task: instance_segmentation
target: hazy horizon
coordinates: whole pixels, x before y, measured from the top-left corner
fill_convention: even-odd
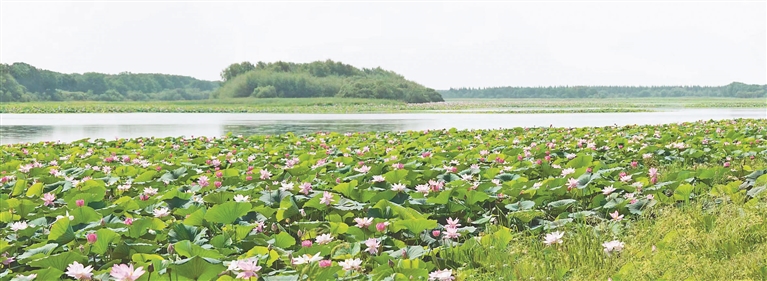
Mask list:
[[[115,74],[122,72],[183,75],[205,80],[219,80],[219,72],[230,64],[245,61],[281,61],[301,63],[330,59],[362,68],[382,67],[431,88],[438,89],[458,88],[578,86],[722,86],[734,82],[767,85],[767,2],[713,3],[606,2],[540,3],[517,2],[505,3],[445,3],[431,2],[409,3],[216,3],[78,2],[52,3],[3,1],[0,11],[0,63],[24,62],[39,68],[66,73],[97,72]]]

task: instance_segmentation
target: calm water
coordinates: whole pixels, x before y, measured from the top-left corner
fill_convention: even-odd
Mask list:
[[[292,132],[299,134],[321,131],[352,132],[359,131],[389,131],[451,128],[464,129],[482,129],[547,126],[567,127],[673,123],[688,121],[745,118],[767,118],[767,109],[682,109],[660,112],[638,113],[589,113],[567,114],[482,114],[468,113],[446,114],[271,114],[161,113],[93,114],[0,114],[0,143],[55,141],[67,142],[87,138],[103,138],[107,139],[146,136],[164,137],[171,136],[220,136],[230,132],[236,135],[263,134],[274,134]]]

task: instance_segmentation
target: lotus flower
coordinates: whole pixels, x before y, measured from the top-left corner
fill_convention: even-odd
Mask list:
[[[327,205],[329,206],[333,201],[333,197],[331,193],[327,191],[324,191],[322,198],[320,199],[320,203],[323,204]]]
[[[28,228],[28,225],[26,221],[21,221],[17,222],[14,222],[10,224],[10,228],[12,231],[16,231],[23,230]]]
[[[86,238],[87,242],[92,244],[96,242],[97,240],[97,234],[93,233],[88,233],[90,234],[86,234]]]
[[[624,246],[624,243],[617,240],[612,240],[614,241],[605,242],[601,245],[604,247],[604,252],[608,254],[612,253],[613,252],[621,252]]]
[[[393,184],[391,188],[392,191],[400,192],[404,192],[407,188],[404,184],[398,183],[394,184]]]
[[[259,272],[262,267],[257,265],[257,260],[253,259],[247,259],[243,260],[237,261],[237,267],[238,271],[236,278],[243,279],[254,278],[258,279],[259,275],[255,272]]]
[[[366,251],[369,253],[374,255],[378,253],[378,249],[380,246],[380,242],[375,238],[370,238],[365,241],[365,244],[367,247]]]
[[[360,269],[360,266],[362,262],[359,258],[354,258],[356,259],[347,259],[338,263],[342,268],[343,270],[347,271]]]
[[[362,166],[358,168],[354,168],[354,171],[356,171],[360,173],[364,173],[362,174],[369,172],[371,168],[365,165]]]
[[[315,255],[305,254],[292,259],[292,264],[297,265],[306,264],[320,261],[324,258],[321,255],[317,254]]]
[[[611,213],[610,214],[613,220],[618,221],[622,220],[624,216],[625,215],[620,215],[618,211],[616,210],[615,212]]]
[[[461,226],[460,222],[459,224],[459,220],[457,217],[456,219],[448,218],[447,220],[447,224],[448,224],[447,228],[457,228]]]
[[[367,218],[355,218],[354,221],[356,222],[356,226],[360,228],[365,228],[369,227],[372,224],[373,218],[371,217]]]
[[[270,178],[271,178],[272,174],[267,170],[263,169],[261,170],[260,171],[260,179],[262,180],[266,180]]]
[[[322,245],[330,243],[334,238],[330,235],[332,234],[323,234],[318,236],[317,235],[315,242],[318,244]]]
[[[544,238],[544,244],[547,245],[552,245],[556,243],[562,244],[563,242],[562,237],[563,239],[564,233],[565,232],[556,231],[546,235]]]
[[[134,270],[133,264],[128,265],[124,264],[114,264],[110,271],[110,275],[118,281],[134,281],[144,274],[145,272],[142,267],[139,267]]]
[[[43,195],[42,198],[44,202],[44,206],[51,206],[55,203],[52,202],[56,200],[56,196],[54,194],[50,193],[47,193]]]
[[[616,190],[612,185],[610,186],[608,186],[602,189],[602,193],[605,195],[608,195]]]
[[[162,207],[161,208],[157,208],[153,210],[153,213],[155,217],[160,218],[170,215],[170,212],[168,208]]]
[[[452,281],[456,279],[452,275],[452,270],[450,269],[445,269],[443,270],[437,270],[429,274],[429,280],[444,281]]]
[[[78,280],[91,280],[93,268],[90,265],[85,267],[75,260],[72,264],[68,265],[66,273],[67,276],[74,278]]]
[[[460,232],[459,234],[457,228],[453,228],[449,227],[445,229],[445,237],[449,239],[455,239],[461,236]]]
[[[233,197],[235,198],[233,198],[235,202],[248,202],[249,200],[249,196],[245,196],[238,194]]]

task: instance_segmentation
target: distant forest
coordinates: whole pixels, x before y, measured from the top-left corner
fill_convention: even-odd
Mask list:
[[[124,72],[116,75],[98,73],[68,74],[39,69],[25,63],[15,63],[11,65],[0,64],[0,101],[6,102],[11,101],[19,102],[34,101],[72,101],[81,100],[114,101],[132,100],[136,101],[153,100],[188,100],[207,99],[212,91],[218,88],[219,82],[201,80],[186,76],[159,74],[137,74]]]
[[[418,103],[444,101],[442,96],[436,91],[409,80],[394,72],[378,68],[369,69],[367,68],[359,69],[353,66],[330,60],[307,63],[292,63],[279,61],[272,63],[259,62],[255,64],[248,62],[232,64],[220,73],[224,84],[213,94],[213,98],[226,98],[245,97],[266,98],[329,97],[386,99],[399,100],[411,103]]]
[[[712,87],[700,86],[588,86],[532,87],[452,88],[448,90],[437,91],[406,79],[397,73],[379,68],[359,68],[330,60],[305,63],[275,62],[271,63],[259,62],[255,64],[245,62],[232,64],[221,72],[221,81],[205,81],[186,76],[159,74],[137,74],[125,72],[116,75],[99,73],[67,74],[37,68],[26,63],[0,64],[0,102],[57,101],[77,101],[82,100],[107,101],[196,100],[214,98],[238,98],[243,97],[266,98],[326,97],[392,99],[413,103],[436,102],[448,98],[620,98],[661,97],[714,97],[767,98],[767,85],[752,85],[735,82],[725,86]]]
[[[767,97],[767,85],[754,85],[734,82],[728,85],[712,87],[704,86],[651,86],[647,87],[631,86],[584,86],[550,87],[502,87],[480,88],[455,88],[439,91],[444,98],[632,98],[655,97],[720,97],[743,98],[762,98]]]

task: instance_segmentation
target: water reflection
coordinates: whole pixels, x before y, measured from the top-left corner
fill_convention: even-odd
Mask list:
[[[767,118],[767,111],[763,109],[683,109],[658,112],[619,113],[535,114],[490,114],[468,113],[422,114],[203,114],[163,113],[97,114],[0,114],[0,143],[55,141],[69,142],[86,138],[97,139],[131,138],[144,136],[167,137],[188,136],[220,136],[230,132],[236,135],[296,133],[301,134],[322,131],[348,132],[367,131],[391,131],[453,128],[462,129],[484,129],[547,126],[568,127],[674,123],[688,121],[745,118]]]

